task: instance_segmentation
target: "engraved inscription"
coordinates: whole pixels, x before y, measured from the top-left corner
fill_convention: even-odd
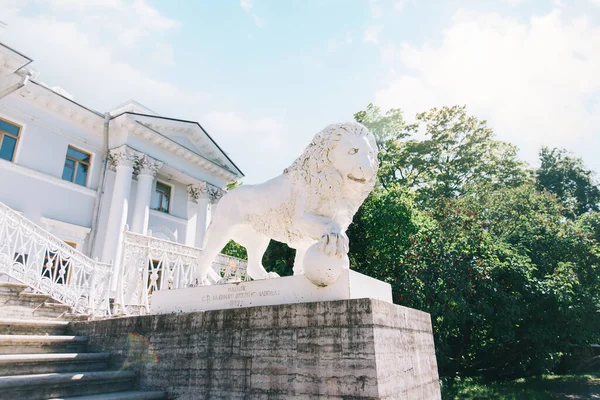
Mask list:
[[[251,291],[244,285],[235,285],[237,286],[228,287],[226,293],[201,296],[201,302],[206,303],[221,301],[228,301],[228,305],[232,307],[240,307],[251,304],[250,300],[262,297],[271,297],[280,296],[280,290],[265,290]]]

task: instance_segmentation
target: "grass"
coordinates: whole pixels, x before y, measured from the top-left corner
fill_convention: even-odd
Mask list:
[[[485,399],[504,400],[529,400],[582,399],[600,399],[600,370],[593,373],[565,375],[545,375],[519,379],[510,382],[492,383],[483,383],[471,378],[444,383],[442,396],[444,400],[481,400]]]

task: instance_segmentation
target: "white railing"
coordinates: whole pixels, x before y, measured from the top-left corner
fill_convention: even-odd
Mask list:
[[[50,296],[59,302],[72,306],[75,313],[84,313],[96,316],[107,316],[109,312],[109,293],[112,270],[111,266],[91,259],[0,202],[0,274],[5,274],[32,287],[36,291]]]
[[[117,308],[115,313],[132,314],[145,314],[149,312],[152,293],[157,290],[166,290],[183,288],[200,283],[193,281],[193,273],[202,251],[201,249],[161,239],[125,231],[123,236],[121,265],[118,283],[115,304]],[[209,274],[209,282],[199,284],[214,284],[222,282],[227,282],[247,280],[246,273],[247,261],[220,254],[213,264],[213,269]]]

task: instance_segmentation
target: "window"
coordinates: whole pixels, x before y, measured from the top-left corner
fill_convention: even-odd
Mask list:
[[[18,141],[21,126],[10,122],[4,119],[0,119],[0,158],[11,162],[14,160],[14,156]]]
[[[91,155],[73,147],[69,146],[67,152],[62,177],[62,179],[67,180],[82,186],[86,186],[90,165]]]
[[[170,199],[171,195],[171,187],[161,182],[157,181],[155,191],[153,195],[151,206],[152,209],[167,213],[169,212]]]

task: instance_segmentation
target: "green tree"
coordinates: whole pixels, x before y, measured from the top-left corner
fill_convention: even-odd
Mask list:
[[[247,253],[245,248],[236,242],[232,240],[228,242],[228,243],[221,252],[222,254],[231,256],[246,260],[247,260]]]
[[[440,198],[454,198],[462,196],[469,191],[469,187],[483,183],[494,188],[519,186],[526,178],[525,165],[516,158],[517,148],[512,145],[496,140],[492,129],[485,122],[467,114],[466,107],[453,106],[434,109],[417,115],[417,123],[408,128],[414,133],[421,132],[426,136],[424,140],[412,139],[405,144],[402,155],[412,169],[416,170],[410,183],[418,188],[421,200],[425,202],[435,201]]]
[[[378,177],[380,184],[386,187],[392,186],[397,182],[398,156],[400,152],[400,146],[409,133],[406,129],[406,125],[401,110],[397,109],[390,109],[384,114],[379,107],[369,104],[365,110],[357,112],[354,116],[355,120],[366,126],[374,135],[376,139],[378,147],[378,158],[380,163]]]
[[[532,184],[464,197],[460,199],[446,199],[444,206],[431,211],[431,223],[424,226],[414,237],[400,268],[413,269],[415,277],[402,288],[404,304],[430,312],[433,320],[440,371],[443,375],[482,375],[492,379],[516,377],[548,371],[555,367],[561,356],[574,348],[597,340],[600,327],[597,311],[600,298],[600,248],[588,225],[563,219],[563,208],[552,195],[537,192]]]
[[[396,185],[388,188],[376,188],[365,201],[355,216],[347,232],[350,242],[350,251],[349,255],[351,267],[361,273],[390,283],[398,298],[407,279],[412,279],[410,271],[399,267],[401,259],[410,244],[410,238],[418,231],[421,217],[415,206],[412,195]]]
[[[366,110],[356,113],[355,119],[370,128],[378,139],[380,164],[379,181],[385,188],[397,183],[417,193],[417,201],[431,206],[441,198],[456,198],[468,193],[472,186],[480,186],[483,182],[491,189],[508,186],[512,187],[517,186],[526,181],[528,172],[525,165],[517,159],[517,148],[512,145],[496,140],[493,131],[486,123],[468,114],[465,106],[434,108],[426,112],[417,114],[415,123],[407,125],[400,111],[395,109],[383,114],[379,108],[369,104]]]
[[[571,156],[563,149],[543,147],[540,152],[540,158],[541,164],[536,173],[536,187],[540,190],[546,190],[556,195],[560,201],[565,207],[565,215],[572,218],[590,211],[600,211],[600,189],[594,181],[594,173],[585,167],[583,161],[579,158]]]

